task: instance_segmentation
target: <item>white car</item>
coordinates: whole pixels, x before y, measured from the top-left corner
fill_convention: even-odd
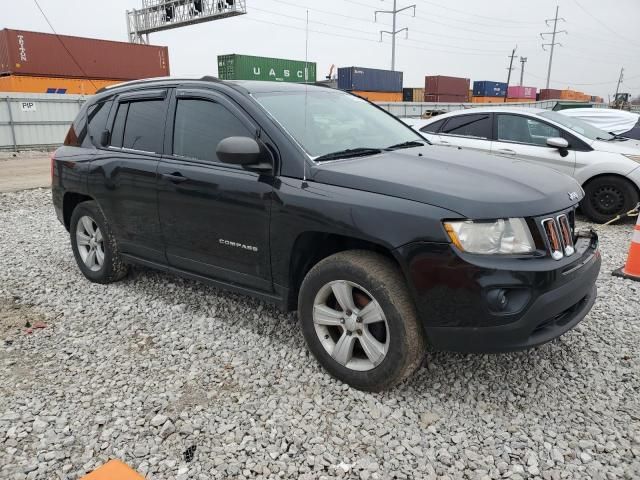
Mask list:
[[[404,120],[434,144],[486,152],[512,159],[519,159],[553,168],[574,177],[584,188],[586,195],[581,206],[584,214],[595,222],[606,222],[619,214],[627,212],[637,205],[640,197],[640,142],[610,134],[584,122],[549,110],[501,107],[487,107],[456,111],[437,116],[427,120]]]
[[[559,112],[564,115],[582,120],[604,131],[632,139],[640,140],[640,114],[630,112],[622,110],[605,108],[572,108],[563,110]]]

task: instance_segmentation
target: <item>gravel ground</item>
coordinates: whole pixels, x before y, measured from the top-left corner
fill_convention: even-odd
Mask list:
[[[499,355],[430,354],[428,365],[401,387],[382,394],[361,393],[330,378],[307,352],[295,316],[242,296],[221,292],[205,285],[138,268],[123,282],[106,287],[87,282],[76,267],[67,235],[53,213],[48,189],[0,195],[0,396],[0,478],[77,478],[112,458],[119,458],[151,479],[264,478],[474,478],[640,478],[640,283],[612,277],[609,272],[624,263],[632,226],[599,227],[604,261],[598,284],[600,297],[591,314],[578,328],[553,343],[527,352]],[[22,326],[27,320],[47,323],[28,334]]]

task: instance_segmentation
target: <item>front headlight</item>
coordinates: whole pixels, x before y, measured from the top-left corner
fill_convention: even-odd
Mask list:
[[[529,253],[535,251],[535,245],[528,226],[525,220],[521,218],[511,218],[485,221],[474,221],[470,220],[460,221],[450,221],[444,222],[445,229],[454,245],[461,250],[469,253],[484,254],[516,254]]]
[[[640,155],[632,154],[622,154],[626,157],[636,162],[640,163]]]

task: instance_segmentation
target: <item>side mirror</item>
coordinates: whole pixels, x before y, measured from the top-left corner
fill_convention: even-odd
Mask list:
[[[220,141],[216,149],[216,154],[221,162],[237,165],[248,165],[258,163],[261,152],[260,147],[256,140],[248,137],[228,137]]]
[[[558,137],[554,137],[546,139],[546,144],[550,147],[556,148],[559,149],[568,149],[569,145],[568,141],[566,139]]]
[[[103,130],[101,133],[99,141],[100,145],[100,146],[105,147],[109,144],[110,138],[110,134],[109,130]]]

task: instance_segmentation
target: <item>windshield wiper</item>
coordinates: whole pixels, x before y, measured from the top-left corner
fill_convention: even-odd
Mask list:
[[[617,140],[623,141],[627,141],[628,139],[628,138],[621,136],[612,132],[607,132],[615,138],[610,139],[610,141]]]
[[[406,142],[399,143],[388,147],[387,146],[387,150],[393,150],[409,148],[416,147],[424,146],[426,144],[425,143],[418,141],[408,141]]]
[[[362,147],[360,148],[347,149],[326,154],[315,158],[315,162],[319,162],[340,159],[372,155],[376,154],[381,153],[381,149],[377,148],[372,148]]]

